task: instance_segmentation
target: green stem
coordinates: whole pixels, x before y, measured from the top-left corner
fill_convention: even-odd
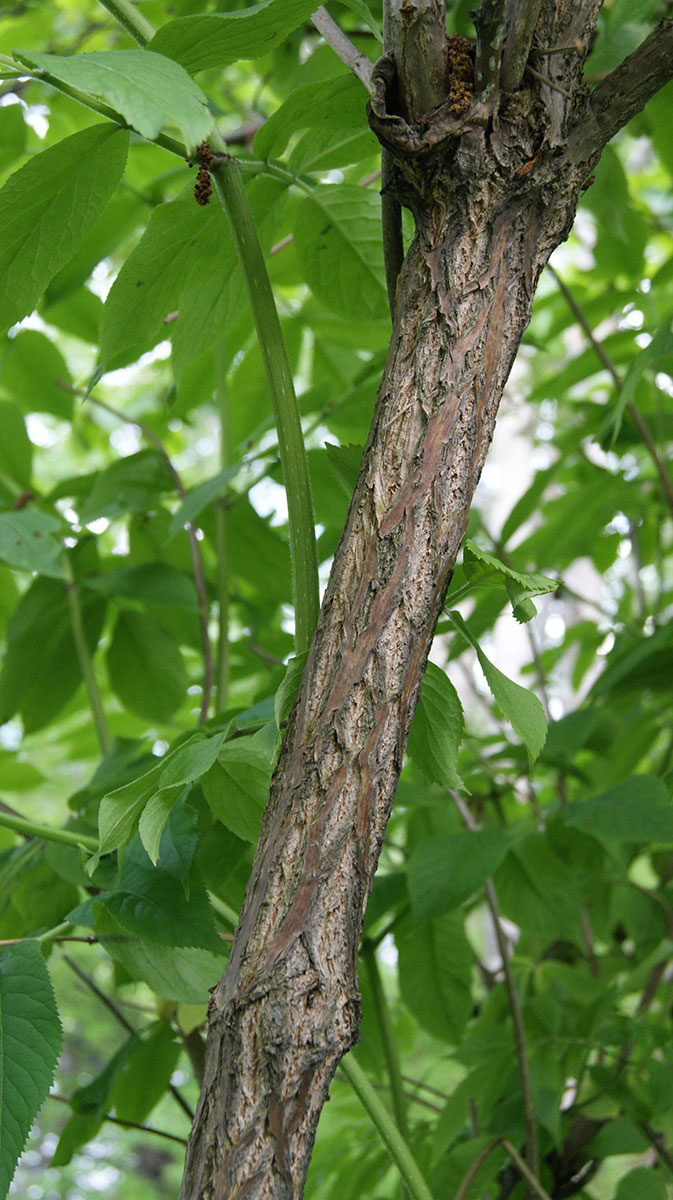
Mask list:
[[[382,983],[374,945],[368,941],[363,945],[362,952],[369,979],[390,1082],[393,1111],[398,1128],[405,1139],[409,1137],[404,1089],[390,1013]]]
[[[295,644],[297,654],[308,651],[319,612],[318,570],[314,520],[307,459],[290,366],[263,254],[238,167],[235,161],[227,156],[218,160],[213,170],[214,187],[228,217],[246,283],[275,418],[281,463],[287,496],[295,623]]]
[[[406,1184],[412,1200],[433,1200],[432,1195],[405,1140],[355,1059],[348,1054],[339,1065],[379,1133]]]
[[[84,629],[79,588],[74,578],[70,562],[66,554],[62,558],[67,576],[66,590],[70,614],[71,627],[79,665],[85,687],[101,753],[105,755],[111,749],[111,741],[99,688],[94,673],[92,660]]]
[[[215,681],[218,713],[224,711],[227,705],[229,680],[229,590],[227,508],[226,496],[221,496],[215,504],[216,593],[218,604],[218,644]],[[221,339],[215,349],[216,399],[220,428],[220,467],[225,471],[230,464],[230,440],[228,391],[226,377],[226,360],[224,343]]]
[[[144,47],[152,40],[155,30],[151,24],[129,0],[100,0],[101,4],[108,10],[117,21],[138,44]]]
[[[0,826],[14,831],[27,838],[39,838],[43,840],[85,849],[94,853],[98,846],[98,839],[79,832],[58,829],[27,820],[21,817],[6,813],[0,810]]]

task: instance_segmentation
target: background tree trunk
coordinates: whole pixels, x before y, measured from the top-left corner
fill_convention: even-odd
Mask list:
[[[441,111],[420,131],[374,104],[373,124],[396,154],[397,186],[404,202],[414,209],[416,232],[398,283],[392,342],[356,489],[334,564],[311,651],[278,762],[247,892],[226,973],[213,993],[204,1084],[190,1143],[182,1193],[184,1200],[287,1200],[301,1197],[320,1111],[340,1059],[358,1038],[357,952],[365,908],[390,812],[426,660],[492,433],[502,392],[528,321],[538,277],[553,249],[569,234],[580,188],[605,139],[598,136],[573,157],[566,149],[569,115],[584,122],[585,95],[579,87],[583,53],[554,57],[555,78],[565,70],[567,99],[543,81],[499,98],[495,109],[491,79],[465,118]],[[565,43],[581,18],[584,48],[599,5],[593,0],[544,31]],[[540,20],[548,23],[555,6],[545,3]],[[442,145],[429,151],[436,130]]]

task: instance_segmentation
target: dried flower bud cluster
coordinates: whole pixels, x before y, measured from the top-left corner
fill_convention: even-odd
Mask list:
[[[194,188],[194,198],[199,205],[203,206],[208,205],[212,191],[212,183],[208,168],[214,157],[213,153],[206,140],[197,146],[196,155],[199,165],[199,169]]]
[[[472,99],[473,81],[473,67],[470,41],[461,35],[455,34],[447,39],[447,60],[449,80],[449,109],[456,116],[462,115],[469,107]]]

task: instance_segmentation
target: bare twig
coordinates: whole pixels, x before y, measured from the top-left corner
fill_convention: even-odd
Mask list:
[[[618,395],[622,392],[623,384],[614,364],[595,334],[585,314],[572,293],[553,267],[548,264],[547,269],[555,280],[562,294],[601,362],[612,378]],[[634,404],[630,402],[625,406],[649,454],[661,483],[662,488],[669,509],[673,514],[673,485],[655,443],[647,422]]]
[[[91,977],[85,972],[67,955],[62,956],[68,966],[78,977],[99,1001],[106,1006],[121,1026],[132,1036],[137,1032],[113,1001],[101,991]],[[195,1113],[174,1084],[170,1083],[169,1089],[173,1097],[192,1122]]]
[[[360,52],[357,48],[343,32],[327,11],[324,5],[320,5],[311,15],[311,19],[314,26],[338,56],[363,84],[371,94],[371,80],[373,65],[370,59]]]
[[[501,1138],[496,1138],[484,1146],[471,1164],[464,1176],[454,1196],[454,1200],[465,1200],[468,1194],[473,1181],[481,1167],[491,1154],[501,1143]]]
[[[187,1139],[155,1127],[126,1120],[108,1114],[103,1118],[107,1122],[112,1123],[126,1128],[135,1129],[141,1132],[149,1134],[179,1143],[183,1145],[187,1145]],[[48,1098],[64,1104],[71,1105],[71,1101],[66,1097],[54,1093],[50,1093]]]

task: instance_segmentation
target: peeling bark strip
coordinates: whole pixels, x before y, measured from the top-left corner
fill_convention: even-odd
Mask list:
[[[381,63],[370,122],[394,155],[394,177],[401,199],[415,211],[417,230],[400,276],[392,341],[357,486],[334,564],[302,685],[279,758],[243,909],[227,969],[212,997],[205,1079],[188,1153],[182,1196],[190,1200],[300,1200],[318,1119],[339,1060],[357,1039],[360,1013],[356,961],[364,911],[393,799],[425,663],[491,436],[499,402],[530,313],[536,282],[552,250],[568,235],[582,182],[600,155],[610,77],[600,85],[601,109],[595,116],[579,74],[601,0],[542,0],[536,31],[549,44],[567,45],[569,29],[580,48],[539,67],[563,75],[568,98],[526,72],[519,92],[492,94],[490,76],[462,118],[438,108],[413,127],[399,111],[389,113],[391,61]],[[643,77],[632,63],[627,96],[619,74],[614,102],[631,116],[673,70],[649,48]],[[667,20],[657,34],[665,57],[673,31],[673,21]]]

